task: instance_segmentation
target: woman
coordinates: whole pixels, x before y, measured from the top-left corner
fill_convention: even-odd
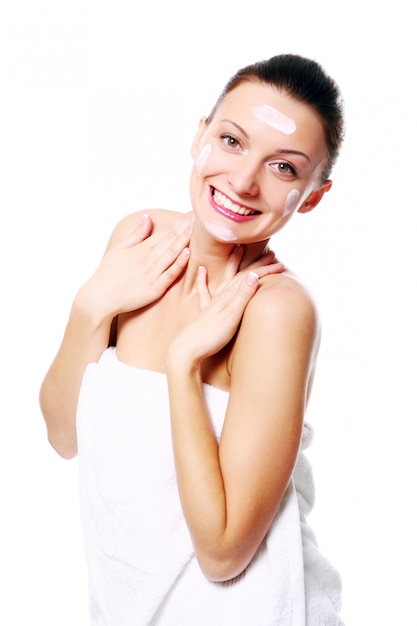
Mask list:
[[[208,118],[202,119],[192,146],[193,165],[190,182],[192,212],[186,215],[160,210],[130,214],[116,226],[100,266],[75,297],[63,342],[42,386],[40,399],[51,443],[65,459],[79,453],[81,503],[89,568],[92,624],[118,625],[310,625],[341,624],[339,576],[319,552],[305,518],[313,502],[310,471],[302,451],[308,443],[310,430],[303,420],[314,376],[320,333],[316,309],[307,288],[268,251],[268,240],[297,212],[311,211],[331,187],[329,177],[342,140],[343,120],[338,88],[315,62],[293,55],[282,55],[240,70],[229,82]]]

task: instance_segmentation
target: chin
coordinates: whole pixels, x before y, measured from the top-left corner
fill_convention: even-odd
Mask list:
[[[204,222],[204,225],[207,231],[218,241],[228,243],[232,243],[236,241],[237,237],[235,233],[230,229],[222,226],[219,226],[210,222]]]

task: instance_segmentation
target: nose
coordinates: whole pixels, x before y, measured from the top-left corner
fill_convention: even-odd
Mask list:
[[[259,165],[252,159],[247,158],[245,159],[239,160],[234,169],[229,174],[228,182],[231,188],[237,195],[244,196],[256,196],[259,192],[259,178],[260,174],[259,169]]]

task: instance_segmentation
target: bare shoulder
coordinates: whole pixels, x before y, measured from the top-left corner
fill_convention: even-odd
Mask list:
[[[278,395],[282,398],[307,396],[314,374],[315,366],[320,344],[320,323],[317,308],[310,291],[294,274],[287,271],[281,274],[268,275],[261,280],[258,290],[247,306],[234,344],[229,356],[228,367],[232,379],[247,381],[249,377],[255,388],[263,388],[265,393]]]
[[[261,279],[259,288],[248,309],[249,313],[267,322],[269,317],[275,324],[280,321],[291,322],[289,326],[301,324],[317,328],[319,324],[319,317],[317,307],[311,292],[298,276],[288,270],[280,274],[272,274]]]
[[[281,274],[269,275],[261,279],[258,291],[247,306],[236,341],[235,351],[261,356],[266,353],[270,354],[269,363],[275,364],[285,355],[291,354],[302,362],[304,358],[312,363],[317,355],[320,342],[320,322],[317,308],[311,293],[298,277],[287,270]]]

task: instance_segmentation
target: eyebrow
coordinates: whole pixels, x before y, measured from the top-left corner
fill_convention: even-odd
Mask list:
[[[301,156],[305,158],[310,164],[311,161],[307,154],[297,150],[287,149],[277,149],[274,154],[291,154]],[[231,124],[241,132],[245,137],[245,138],[250,139],[248,134],[240,125],[229,119],[225,118],[220,120],[220,122],[226,122]]]
[[[222,122],[226,122],[231,124],[237,128],[248,140],[249,138],[249,136],[247,132],[239,125],[231,120],[225,118],[219,121]]]
[[[292,154],[304,157],[310,164],[311,161],[307,154],[297,150],[287,149],[279,149],[275,151],[275,154]]]

